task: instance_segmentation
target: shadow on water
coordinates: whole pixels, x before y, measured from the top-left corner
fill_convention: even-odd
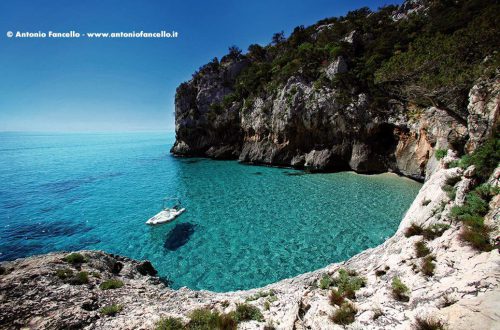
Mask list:
[[[187,243],[194,232],[196,225],[189,223],[178,223],[167,235],[164,245],[165,249],[172,251],[176,250]]]
[[[183,159],[182,162],[186,164],[194,164],[199,163],[203,160],[199,159]]]

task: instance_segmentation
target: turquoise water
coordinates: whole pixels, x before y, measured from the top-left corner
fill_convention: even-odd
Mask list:
[[[175,136],[171,133],[69,134],[0,133],[0,261],[59,250],[100,249],[134,258],[151,260],[162,276],[171,280],[173,287],[187,286],[191,288],[221,291],[252,288],[319,268],[336,261],[343,260],[367,248],[378,245],[395,232],[402,217],[416,195],[421,184],[391,175],[366,176],[349,173],[303,175],[301,171],[242,165],[232,161],[215,161],[204,159],[177,159],[168,153]],[[164,196],[179,196],[188,210],[173,223],[152,227],[145,225],[145,221],[161,209],[161,201]]]

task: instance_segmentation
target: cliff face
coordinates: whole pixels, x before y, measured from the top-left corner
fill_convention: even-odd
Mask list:
[[[205,65],[190,82],[181,84],[176,90],[175,105],[176,134],[178,138],[172,151],[179,155],[207,156],[219,159],[237,157],[241,144],[240,116],[238,106],[232,106],[225,109],[215,106],[221,102],[225,96],[232,92],[236,77],[247,64],[247,61],[227,61],[219,64],[218,62]]]
[[[303,168],[319,171],[342,170],[350,169],[362,173],[393,171],[417,179],[424,179],[427,172],[432,173],[436,161],[434,154],[436,149],[449,149],[472,152],[489,135],[498,121],[499,107],[499,79],[481,81],[471,89],[467,123],[460,122],[443,110],[435,107],[423,108],[413,108],[396,101],[392,102],[388,112],[373,111],[369,106],[370,96],[361,94],[346,108],[339,104],[337,91],[325,87],[316,88],[294,77],[289,79],[276,95],[265,99],[256,98],[243,104],[236,103],[218,113],[209,110],[209,104],[219,101],[231,91],[220,84],[220,72],[214,79],[203,77],[201,83],[190,82],[179,87],[176,99],[176,141],[172,151],[175,155],[238,159],[243,162]],[[244,65],[240,63],[231,63],[228,67]]]
[[[434,154],[437,149],[451,149],[460,154],[473,151],[491,132],[498,122],[499,102],[499,76],[479,79],[466,88],[442,87],[424,93],[421,85],[412,86],[411,78],[405,77],[403,92],[397,95],[388,91],[397,83],[373,87],[371,82],[365,86],[358,80],[359,62],[372,46],[385,37],[362,30],[360,26],[374,15],[364,13],[354,26],[358,26],[355,30],[342,30],[339,25],[348,26],[355,18],[329,24],[320,24],[294,32],[288,41],[264,47],[256,46],[245,55],[226,56],[222,62],[214,61],[206,65],[193,75],[193,79],[178,87],[176,97],[176,141],[171,151],[178,156],[203,156],[219,159],[235,159],[249,163],[294,167],[318,171],[353,170],[362,173],[393,171],[422,181],[431,174],[437,162]],[[388,14],[390,21],[387,28],[400,29],[408,18],[429,12],[424,1],[409,1]],[[314,61],[322,55],[308,55],[308,51],[325,38],[330,38],[324,47],[343,48],[345,54],[320,62]],[[279,64],[287,52],[297,54],[295,60],[304,64],[284,80],[280,80],[291,64]],[[469,90],[469,104],[459,101],[466,98]],[[415,95],[415,103],[406,95]],[[355,85],[348,84],[354,78]]]

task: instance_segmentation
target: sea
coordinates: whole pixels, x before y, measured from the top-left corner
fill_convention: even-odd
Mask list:
[[[133,258],[150,260],[163,278],[174,288],[186,287],[222,292],[254,288],[320,268],[334,262],[345,260],[364,250],[378,245],[395,233],[400,222],[421,187],[420,183],[392,174],[362,175],[351,172],[314,174],[292,169],[246,165],[233,161],[221,161],[199,158],[176,158],[169,151],[176,137],[173,132],[81,133],[45,133],[0,132],[0,261],[59,251],[70,251],[86,249],[100,250]],[[153,226],[144,223],[162,209],[163,198],[178,198],[186,211],[171,223]]]

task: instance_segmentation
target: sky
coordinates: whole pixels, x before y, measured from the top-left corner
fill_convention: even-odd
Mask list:
[[[386,4],[399,4],[402,0],[254,0],[250,1],[222,0],[89,0],[85,1],[49,0],[1,0],[0,5],[0,131],[140,131],[145,130],[174,131],[174,100],[176,86],[190,79],[193,72],[216,56],[221,58],[232,44],[244,50],[252,43],[268,44],[273,33],[284,30],[287,37],[297,25],[310,25],[323,18],[344,15],[350,10],[366,6],[374,10]],[[156,32],[162,30],[179,32],[178,39],[99,39],[7,38],[7,32],[68,32],[72,30],[80,33],[97,32],[128,32],[135,31]]]

